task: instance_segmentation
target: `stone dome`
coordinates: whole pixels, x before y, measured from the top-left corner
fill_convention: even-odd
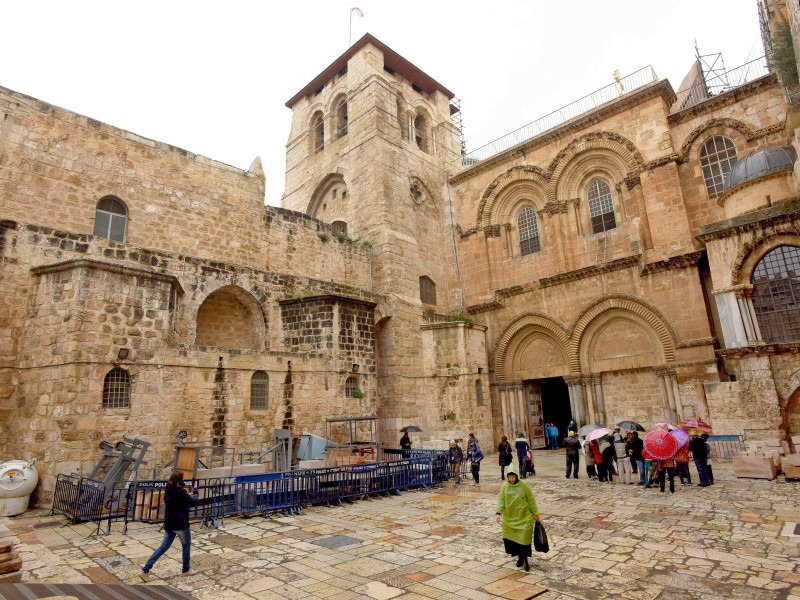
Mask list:
[[[796,159],[796,152],[791,146],[783,147],[772,146],[752,151],[741,158],[734,164],[724,182],[723,194],[739,186],[769,174],[793,169],[793,165]]]

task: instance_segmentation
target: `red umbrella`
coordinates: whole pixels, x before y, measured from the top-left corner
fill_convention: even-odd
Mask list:
[[[649,432],[644,439],[644,447],[652,456],[654,460],[667,460],[674,457],[678,449],[678,444],[676,439],[669,432],[661,430]]]
[[[689,419],[686,419],[680,422],[679,426],[683,429],[689,430],[694,429],[701,433],[712,433],[712,427],[706,422],[699,418],[693,418]]]

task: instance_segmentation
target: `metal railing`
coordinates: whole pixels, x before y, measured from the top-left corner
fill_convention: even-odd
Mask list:
[[[712,459],[730,460],[735,456],[745,451],[745,445],[742,436],[736,435],[714,435],[709,437],[707,441],[710,446]]]
[[[766,56],[762,56],[738,67],[722,72],[705,73],[703,81],[677,92],[677,99],[673,106],[680,110],[685,109],[718,95],[767,75],[771,72]]]
[[[272,512],[297,513],[306,505],[333,504],[379,495],[394,494],[409,488],[428,488],[453,476],[445,454],[440,451],[433,453],[415,451],[418,455],[407,459],[350,465],[321,469],[285,471],[242,476],[187,480],[186,484],[198,491],[198,503],[190,507],[190,519],[199,520],[203,526],[217,527],[226,516],[259,513],[265,516]],[[105,533],[109,534],[113,522],[123,522],[123,533],[127,532],[129,522],[163,523],[165,516],[164,496],[167,480],[145,480],[117,483],[104,503],[105,490],[103,484],[85,479],[60,474],[54,495],[53,511],[65,514],[75,523],[87,521],[97,522],[97,534],[105,521]]]
[[[461,157],[462,166],[468,167],[511,148],[540,134],[556,127],[582,114],[592,110],[625,94],[649,84],[658,81],[653,68],[649,65],[550,113]]]

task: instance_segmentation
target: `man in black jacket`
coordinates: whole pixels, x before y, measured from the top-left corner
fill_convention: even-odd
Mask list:
[[[696,430],[689,443],[689,449],[692,453],[693,457],[700,481],[699,486],[701,487],[705,487],[709,485],[709,479],[707,469],[707,462],[708,454],[705,440],[703,438],[696,435]]]
[[[578,479],[579,463],[579,459],[581,448],[580,442],[577,437],[575,432],[570,430],[567,437],[563,441],[563,445],[566,450],[566,478],[570,478],[570,472],[572,468],[573,478]]]
[[[645,465],[644,459],[642,453],[644,447],[643,442],[638,436],[638,432],[634,431],[629,434],[628,448],[629,448],[631,460],[636,462],[638,473],[639,471],[639,485],[645,485],[646,480]]]

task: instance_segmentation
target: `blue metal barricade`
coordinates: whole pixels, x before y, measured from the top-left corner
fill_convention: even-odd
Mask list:
[[[85,477],[80,477],[58,474],[54,495],[53,505],[51,513],[60,512],[65,515],[74,523],[84,522],[88,521],[97,523],[99,532],[100,523],[104,516],[104,508],[105,486],[102,482],[92,480]]]
[[[710,445],[712,459],[728,460],[745,451],[745,445],[741,436],[737,435],[714,435],[709,437],[707,441]]]
[[[339,503],[381,494],[388,494],[415,487],[427,487],[448,477],[446,454],[438,452],[422,452],[410,459],[348,465],[332,468],[270,473],[185,481],[198,492],[198,503],[190,507],[190,518],[215,527],[227,516],[238,514],[267,513],[275,511],[299,512],[302,505]],[[167,480],[123,482],[114,485],[107,508],[103,505],[104,491],[101,483],[59,475],[52,511],[64,512],[75,521],[90,520],[98,522],[98,533],[101,520],[108,520],[107,534],[113,521],[123,520],[123,534],[131,522],[162,523],[165,517],[164,497]]]

